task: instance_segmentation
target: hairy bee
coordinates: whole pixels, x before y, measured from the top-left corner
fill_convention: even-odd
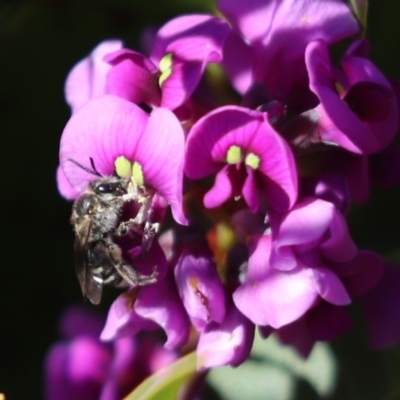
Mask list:
[[[151,211],[151,205],[152,195],[141,190],[133,184],[131,180],[112,176],[103,178],[97,171],[91,158],[92,171],[73,160],[68,160],[88,172],[99,177],[90,183],[86,191],[76,199],[73,205],[71,220],[76,235],[74,249],[75,268],[83,294],[94,304],[98,304],[101,299],[103,284],[119,287],[125,287],[135,285],[146,285],[156,282],[156,270],[151,276],[143,275],[123,259],[121,247],[116,243],[115,238],[124,236],[130,230],[141,229],[142,224],[145,224],[145,229],[156,232],[148,221]],[[124,206],[129,202],[135,202],[138,211],[134,218],[121,222],[121,218]]]

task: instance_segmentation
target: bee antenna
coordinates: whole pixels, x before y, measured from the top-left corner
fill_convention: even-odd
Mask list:
[[[85,171],[91,174],[101,177],[103,177],[97,170],[95,167],[94,161],[92,157],[90,157],[90,162],[92,169],[90,169],[81,164],[75,160],[68,158],[67,160],[71,162]]]

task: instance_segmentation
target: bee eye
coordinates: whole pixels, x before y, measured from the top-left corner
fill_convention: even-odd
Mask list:
[[[112,183],[102,183],[98,185],[95,189],[99,194],[113,194],[117,196],[122,196],[120,195],[126,194],[126,190],[123,188],[119,182],[114,182]]]
[[[84,196],[79,199],[76,204],[76,210],[79,215],[86,215],[92,213],[97,203],[97,202],[94,196],[88,195],[89,196]]]

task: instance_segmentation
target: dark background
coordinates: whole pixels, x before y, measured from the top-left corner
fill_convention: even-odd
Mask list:
[[[138,41],[141,30],[149,25],[158,26],[173,17],[185,13],[212,10],[213,1],[195,0],[129,0],[48,0],[2,1],[0,5],[0,179],[1,200],[0,319],[0,391],[6,394],[8,399],[42,399],[43,360],[46,350],[58,337],[57,320],[66,304],[83,302],[74,270],[72,256],[73,236],[69,221],[71,205],[58,195],[55,180],[60,135],[70,114],[63,97],[63,84],[68,71],[98,43],[107,38],[122,38],[128,47],[139,49]],[[334,349],[340,360],[341,370],[341,385],[336,394],[337,399],[399,399],[400,395],[394,383],[400,375],[400,351],[395,349],[381,353],[368,352],[362,322],[358,322],[356,330],[334,344]],[[375,191],[368,205],[355,208],[350,215],[352,233],[360,247],[376,250],[395,260],[400,243],[400,188]],[[372,47],[372,58],[389,78],[400,78],[400,2],[396,0],[375,0],[370,3],[368,34]],[[112,292],[101,306],[106,311],[112,296]]]

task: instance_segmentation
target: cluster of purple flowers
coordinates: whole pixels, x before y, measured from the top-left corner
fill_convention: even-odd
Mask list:
[[[333,340],[353,326],[345,306],[357,302],[365,316],[372,347],[381,348],[400,341],[400,316],[394,303],[400,299],[400,270],[372,252],[357,249],[347,227],[346,214],[351,204],[367,201],[371,183],[386,186],[400,182],[399,150],[392,141],[399,128],[397,91],[368,57],[368,41],[359,38],[360,26],[349,7],[340,0],[218,0],[218,7],[227,20],[207,15],[187,15],[172,20],[155,33],[148,56],[123,47],[120,41],[104,41],[70,71],[66,84],[66,97],[73,113],[61,137],[58,187],[63,196],[72,200],[85,191],[93,176],[70,160],[89,166],[91,158],[101,176],[130,175],[137,184],[152,189],[162,233],[145,252],[137,251],[138,241],[124,242],[124,258],[140,271],[149,275],[156,264],[158,282],[139,288],[132,288],[118,297],[111,307],[100,339],[109,342],[161,327],[166,333],[165,349],[181,348],[188,342],[191,325],[198,334],[197,352],[199,369],[231,364],[236,367],[248,357],[257,325],[265,337],[275,332],[284,343],[294,346],[306,357],[317,340]],[[239,96],[217,82],[210,64],[217,64]],[[338,41],[348,47],[335,64],[329,53]],[[165,212],[169,206],[173,219]]]
[[[111,343],[100,342],[99,337],[105,319],[90,310],[81,306],[72,306],[64,311],[59,324],[59,330],[64,339],[52,346],[47,353],[45,363],[45,399],[50,400],[67,400],[74,399],[99,400],[122,399],[146,377],[175,361],[178,356],[177,352],[165,350],[157,336],[151,335],[120,338]]]

